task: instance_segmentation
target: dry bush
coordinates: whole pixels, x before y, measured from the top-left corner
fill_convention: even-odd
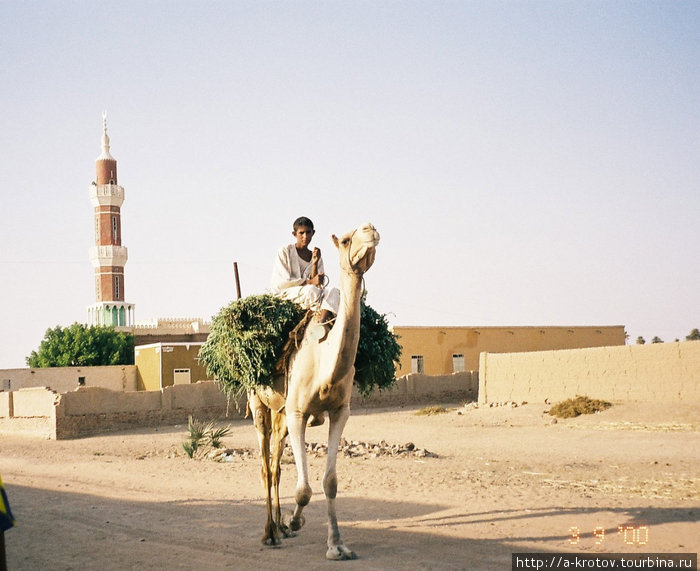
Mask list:
[[[429,406],[419,410],[414,414],[419,415],[434,415],[446,413],[449,411],[445,407],[438,405],[432,405],[434,406]]]
[[[561,418],[573,418],[583,414],[590,414],[602,411],[612,406],[610,402],[590,398],[586,396],[577,395],[574,399],[570,399],[557,403],[550,409],[549,414]]]

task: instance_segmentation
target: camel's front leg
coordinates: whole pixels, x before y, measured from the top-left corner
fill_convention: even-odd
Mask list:
[[[326,555],[327,559],[335,560],[356,559],[357,555],[350,549],[345,546],[341,538],[336,515],[335,500],[337,493],[337,480],[336,465],[338,449],[341,436],[350,413],[349,404],[345,404],[341,408],[329,413],[329,431],[327,464],[323,482],[324,491],[327,499],[328,519],[328,549]]]
[[[309,502],[312,495],[312,491],[308,481],[308,470],[305,446],[305,431],[308,417],[297,411],[291,411],[287,410],[287,422],[289,435],[297,469],[298,477],[295,497],[296,505],[289,527],[294,531],[300,529],[304,524],[305,520],[302,514],[303,509]]]

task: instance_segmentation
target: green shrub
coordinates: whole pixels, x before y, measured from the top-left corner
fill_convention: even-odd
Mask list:
[[[182,443],[183,449],[189,458],[196,458],[198,451],[204,450],[207,447],[219,448],[221,444],[220,440],[230,432],[230,426],[215,428],[215,421],[206,422],[198,420],[191,416],[188,417],[188,426],[189,438]]]
[[[212,428],[205,434],[206,442],[208,445],[214,448],[219,448],[221,445],[221,438],[227,435],[230,431],[230,426],[221,427],[215,430],[212,425]]]

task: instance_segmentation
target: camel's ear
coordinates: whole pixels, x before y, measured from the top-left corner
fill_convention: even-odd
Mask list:
[[[339,246],[339,241],[336,235],[334,233],[331,237],[332,240],[336,248],[340,247]]]

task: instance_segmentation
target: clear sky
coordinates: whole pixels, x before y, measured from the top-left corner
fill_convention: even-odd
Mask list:
[[[291,240],[291,223],[300,214],[313,218],[329,276],[337,284],[337,259],[330,238],[371,220],[382,235],[375,265],[366,276],[369,303],[397,325],[624,325],[630,337],[684,338],[700,321],[700,3],[696,1],[460,1],[190,2],[0,1],[0,317],[0,368],[21,367],[49,327],[86,321],[86,307],[94,301],[93,270],[87,253],[94,240],[92,209],[87,195],[100,149],[103,110],[108,112],[108,132],[126,197],[122,210],[122,240],[127,249],[125,299],[135,304],[137,321],[161,317],[210,317],[236,297],[231,263],[238,261],[244,296],[266,290],[276,249]]]

